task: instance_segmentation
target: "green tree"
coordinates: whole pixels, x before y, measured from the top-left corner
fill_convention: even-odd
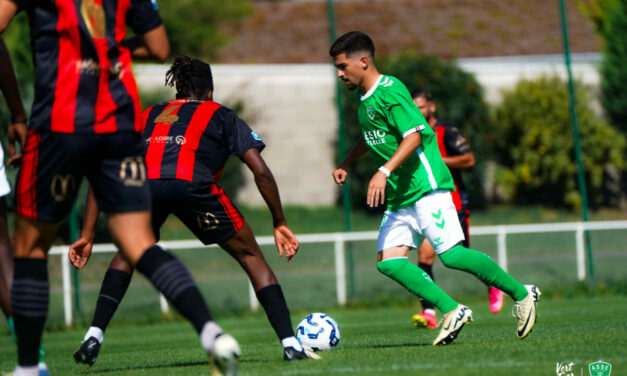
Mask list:
[[[174,56],[183,54],[200,58],[211,59],[215,58],[219,49],[227,44],[230,40],[229,36],[222,32],[220,27],[224,23],[240,21],[246,16],[252,13],[252,8],[249,0],[231,0],[227,1],[217,0],[160,0],[159,5],[159,12],[164,22],[171,45],[171,55]]]
[[[570,124],[567,85],[558,76],[545,76],[535,80],[522,80],[511,90],[504,92],[504,100],[495,110],[494,140],[500,165],[496,174],[496,180],[507,198],[519,203],[538,203],[551,206],[563,206],[578,207],[581,203],[577,189],[576,168],[574,161],[573,140]],[[607,192],[606,188],[612,186],[611,176],[616,174],[626,166],[622,158],[626,142],[624,137],[595,114],[592,108],[589,90],[579,83],[576,88],[577,110],[580,127],[583,158],[590,204],[594,206],[608,204],[607,199],[621,192]]]
[[[623,0],[580,0],[580,9],[593,21],[596,30],[602,38],[602,49],[604,58],[600,69],[601,75],[601,102],[606,112],[609,122],[620,130],[623,134],[627,134],[627,90],[627,66],[625,62],[627,58],[627,12],[627,2]]]
[[[419,88],[426,90],[433,94],[437,107],[437,117],[459,128],[470,142],[477,164],[472,170],[465,172],[463,178],[470,195],[470,204],[474,207],[482,207],[485,203],[483,185],[484,163],[491,157],[490,132],[487,107],[483,101],[483,90],[472,74],[465,72],[452,63],[444,61],[434,56],[419,55],[408,51],[393,57],[377,58],[377,66],[380,72],[397,77],[405,84],[410,91]],[[364,158],[352,168],[349,177],[351,181],[351,198],[355,208],[366,208],[365,197],[369,180],[378,166],[373,166],[368,158]],[[359,93],[343,93],[343,114],[346,125],[346,135],[348,148],[361,136],[357,119],[357,110],[359,103]]]

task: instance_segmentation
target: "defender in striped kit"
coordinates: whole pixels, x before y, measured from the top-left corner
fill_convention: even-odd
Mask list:
[[[280,256],[285,255],[289,262],[299,249],[298,241],[286,223],[277,186],[271,173],[260,154],[266,145],[233,111],[213,101],[213,81],[210,66],[200,60],[182,56],[176,58],[166,77],[166,81],[177,88],[177,99],[150,107],[144,113],[143,140],[147,173],[152,195],[152,229],[158,239],[161,227],[169,214],[174,214],[206,245],[217,243],[238,261],[247,274],[277,336],[284,348],[283,353],[285,361],[319,357],[302,347],[294,335],[289,312],[282,290],[272,270],[265,260],[250,227],[217,182],[230,155],[241,159],[254,174],[256,183],[272,214],[275,240]],[[83,344],[74,354],[75,362],[91,364],[95,362],[104,337],[104,332],[127,289],[133,272],[132,267],[118,254],[113,259],[103,282],[92,324],[85,336]],[[91,253],[98,208],[94,199],[89,197],[85,223],[81,236],[70,250],[70,259],[79,270],[84,266]]]
[[[413,293],[431,303],[443,313],[442,328],[432,345],[445,345],[453,342],[465,324],[472,320],[472,310],[456,302],[437,286],[424,271],[407,260],[409,249],[418,247],[427,238],[445,266],[469,272],[488,284],[494,286],[507,293],[516,301],[518,324],[517,337],[525,338],[535,323],[537,301],[541,291],[535,286],[521,284],[504,271],[488,255],[466,248],[461,244],[464,237],[450,192],[455,189],[451,174],[441,158],[435,134],[414,104],[408,90],[397,78],[380,74],[374,63],[374,45],[369,36],[356,30],[343,35],[335,41],[330,50],[338,76],[350,90],[361,89],[361,101],[358,111],[358,118],[362,136],[346,158],[333,173],[335,183],[342,185],[346,180],[350,166],[362,155],[368,151],[378,167],[368,185],[367,204],[373,207],[384,203],[387,197],[387,209],[382,220],[378,242],[378,270],[396,281]]]
[[[26,140],[22,145],[22,157],[16,190],[17,212],[14,235],[15,251],[14,273],[11,300],[18,351],[18,363],[14,376],[36,376],[39,348],[49,306],[49,291],[47,253],[62,221],[69,213],[83,177],[87,177],[93,189],[94,199],[106,215],[110,232],[126,261],[147,277],[155,286],[193,325],[207,354],[221,359],[216,371],[230,369],[239,355],[238,343],[213,321],[208,309],[190,274],[179,260],[158,246],[150,227],[150,193],[144,170],[140,135],[141,111],[131,67],[131,56],[165,59],[169,52],[169,43],[154,2],[147,0],[0,0],[0,34],[5,29],[18,11],[23,10],[28,13],[35,71],[35,98]],[[134,37],[126,38],[127,25],[136,33]],[[1,58],[0,65],[8,66],[7,58]]]

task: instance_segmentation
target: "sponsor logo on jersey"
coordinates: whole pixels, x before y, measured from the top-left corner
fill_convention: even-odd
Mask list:
[[[172,136],[151,136],[153,137],[149,137],[144,141],[148,144],[153,143],[162,143],[169,144],[173,143],[174,137]],[[176,136],[179,137],[181,136]]]
[[[382,130],[372,130],[374,131],[369,131],[363,132],[363,137],[367,145],[372,146],[386,143],[385,136],[386,136],[386,132]]]
[[[261,138],[253,131],[251,131],[251,135],[253,138],[254,139],[258,141],[261,141]]]
[[[178,145],[182,145],[186,144],[187,141],[185,137],[181,135],[177,135],[179,136],[176,136],[175,140]]]
[[[156,0],[151,0],[151,2],[153,6],[154,10],[158,10],[159,8]]]

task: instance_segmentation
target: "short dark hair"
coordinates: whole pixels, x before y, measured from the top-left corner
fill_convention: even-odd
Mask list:
[[[417,99],[415,98],[423,97],[428,101],[433,101],[433,97],[431,93],[425,90],[421,89],[414,89],[411,93],[412,100],[413,99]]]
[[[176,95],[176,99],[185,98],[200,99],[214,89],[213,83],[213,79],[210,65],[198,59],[183,55],[175,58],[173,63],[166,74],[166,86],[176,86],[177,91]]]
[[[358,31],[351,31],[339,37],[332,45],[329,52],[332,57],[335,57],[343,53],[347,55],[357,52],[366,51],[373,59],[375,54],[375,47],[371,38],[365,33]]]

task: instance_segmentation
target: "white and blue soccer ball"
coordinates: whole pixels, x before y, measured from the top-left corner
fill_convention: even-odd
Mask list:
[[[297,337],[303,346],[308,347],[316,351],[327,351],[335,349],[338,345],[340,340],[340,330],[336,321],[329,316],[323,313],[312,313],[305,317],[297,326]]]

